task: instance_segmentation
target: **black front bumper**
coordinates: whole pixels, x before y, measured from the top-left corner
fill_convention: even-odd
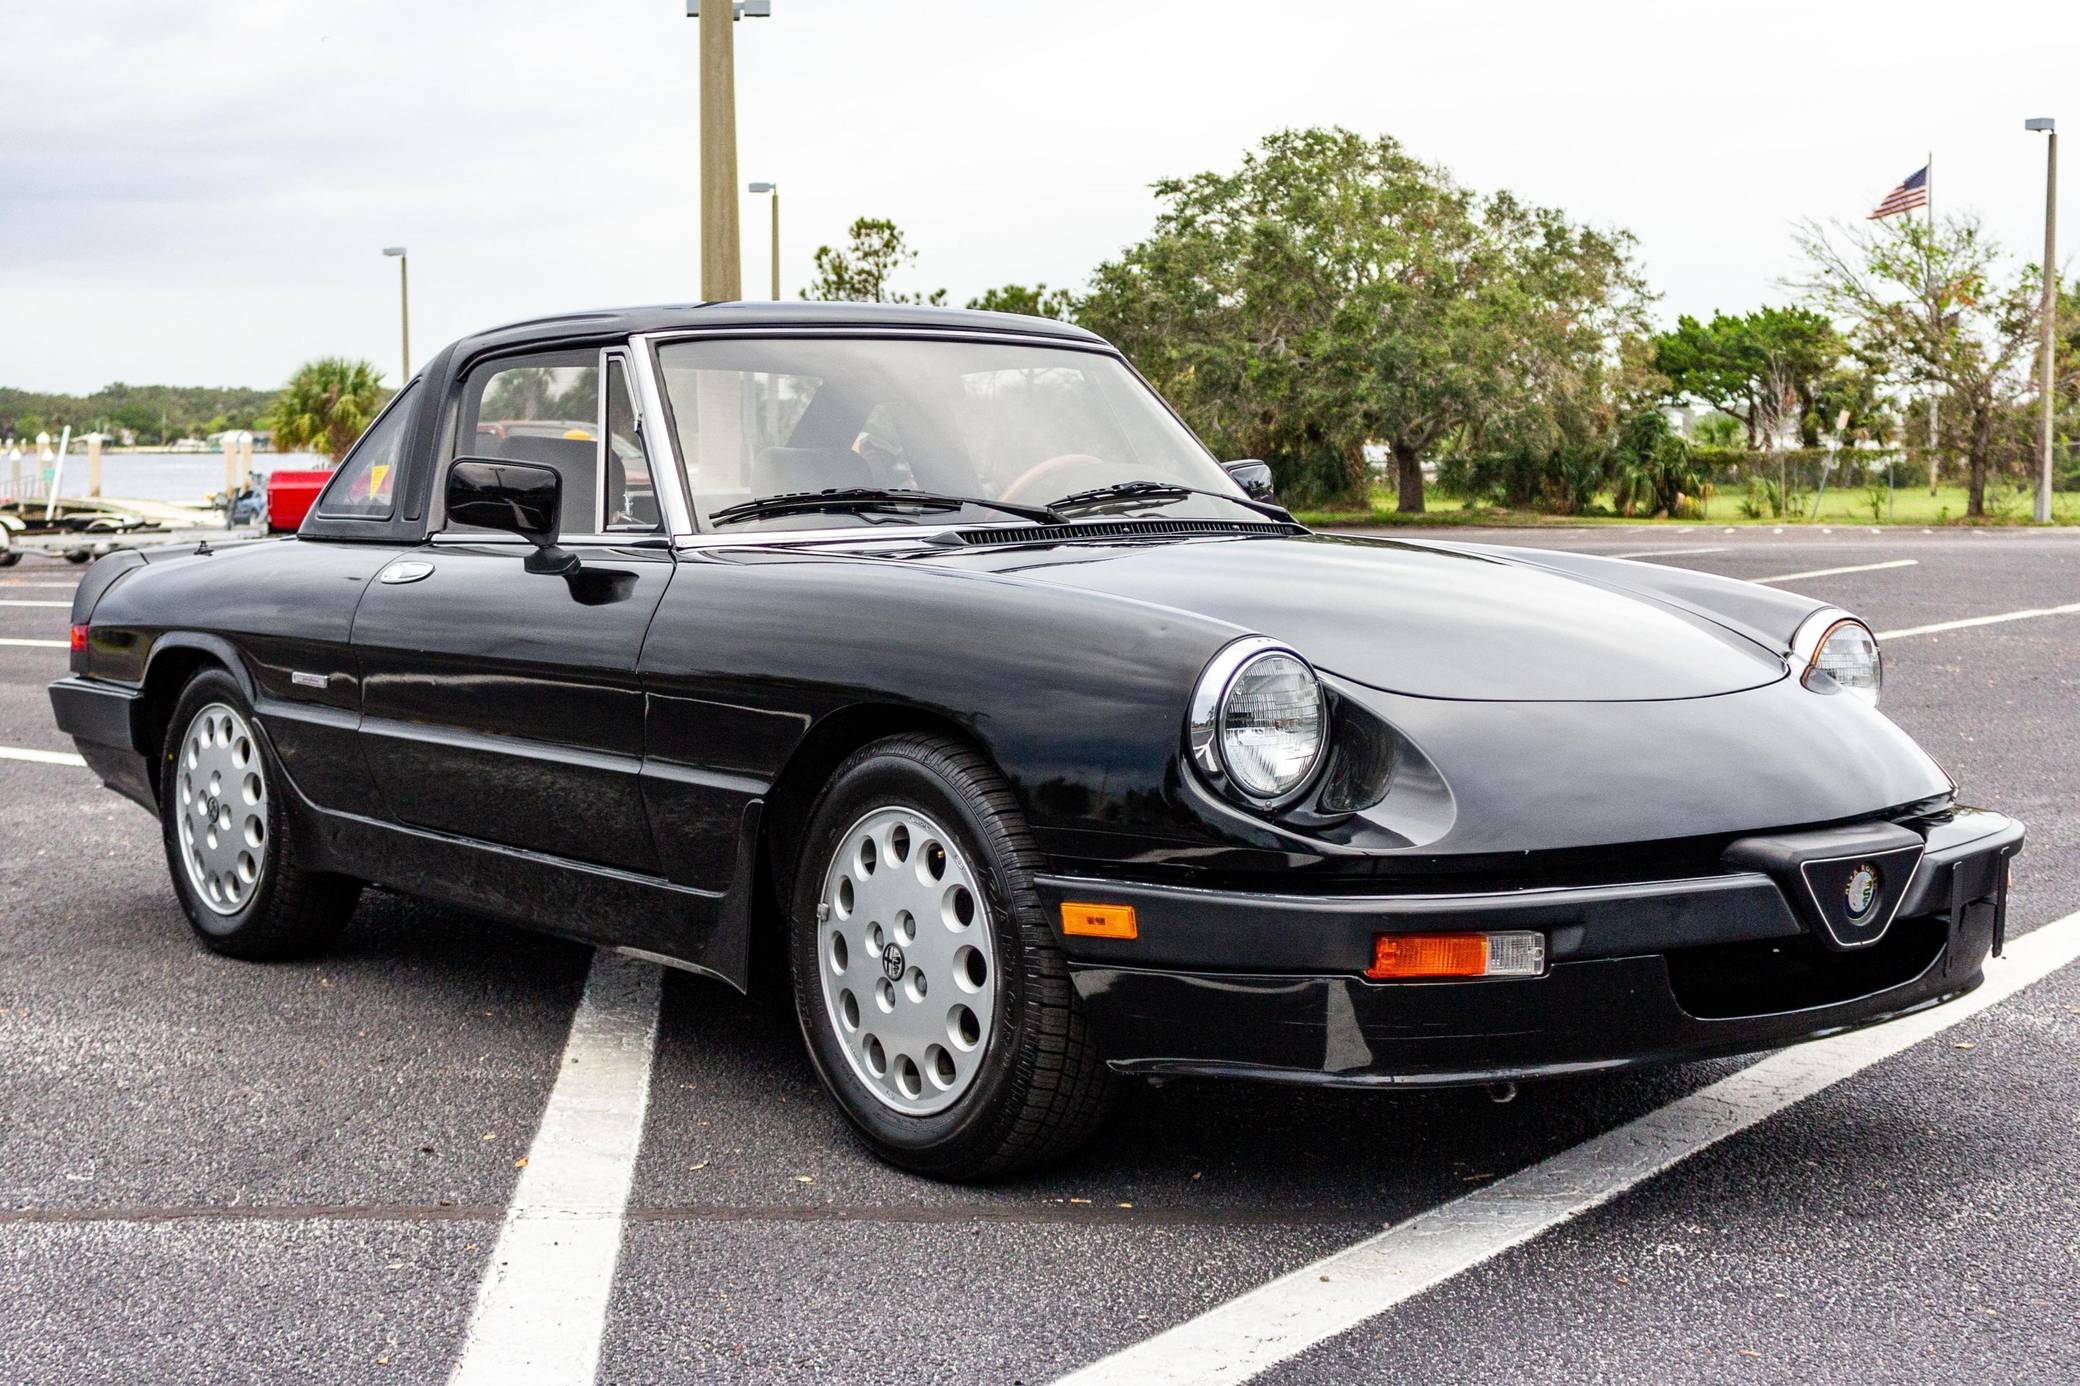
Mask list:
[[[1949,1000],[1974,988],[2005,924],[2006,863],[2022,847],[2023,827],[1999,814],[1965,809],[1928,829],[1926,849],[1889,930],[1877,944],[1848,954],[1823,947],[1769,874],[1744,871],[1684,880],[1453,895],[1313,897],[1199,890],[1070,876],[1044,876],[1038,884],[1057,918],[1062,901],[1133,904],[1141,931],[1134,941],[1064,937],[1074,983],[1101,1048],[1116,1071],[1149,1074],[1194,1073],[1349,1086],[1442,1086],[1586,1072],[1768,1049],[1885,1020]],[[1547,937],[1548,970],[1538,978],[1376,983],[1361,975],[1379,933],[1534,929]]]

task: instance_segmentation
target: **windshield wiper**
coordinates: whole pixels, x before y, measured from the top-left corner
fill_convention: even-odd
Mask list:
[[[1065,517],[1048,506],[1033,506],[903,488],[892,489],[855,487],[780,494],[762,497],[723,508],[708,518],[716,526],[753,519],[815,512],[898,512],[902,510],[952,511],[971,506],[995,510],[1039,523],[1064,523]]]
[[[1063,512],[1123,500],[1175,501],[1191,496],[1206,496],[1230,502],[1282,521],[1293,522],[1290,513],[1278,505],[1241,496],[1178,483],[1147,480],[1134,480],[1072,493],[1047,502],[1048,509]]]

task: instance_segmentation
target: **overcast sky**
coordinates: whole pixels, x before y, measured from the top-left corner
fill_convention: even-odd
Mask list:
[[[2041,244],[2043,138],[2021,130],[2026,115],[2063,115],[2080,130],[2080,8],[2046,3],[1436,4],[1303,0],[773,0],[775,17],[737,25],[741,175],[782,184],[784,292],[795,295],[816,249],[861,214],[894,218],[922,254],[911,287],[947,287],[954,302],[1006,280],[1081,287],[1091,267],[1147,232],[1152,179],[1230,165],[1266,131],[1324,122],[1393,136],[1482,191],[1500,187],[1636,235],[1662,318],[1783,298],[1791,222],[1804,215],[1858,219],[1933,149],[1938,208],[1974,208],[2010,251],[2035,259]],[[85,392],[109,381],[273,385],[314,354],[356,354],[397,372],[396,266],[380,247],[410,246],[415,358],[466,331],[542,311],[696,297],[696,29],[680,0],[360,0],[352,5],[231,0],[9,0],[0,120],[0,385]],[[766,199],[744,198],[745,290],[766,287]]]

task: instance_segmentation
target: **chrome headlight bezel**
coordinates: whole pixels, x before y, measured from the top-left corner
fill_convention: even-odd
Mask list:
[[[1307,794],[1326,762],[1331,738],[1326,694],[1319,675],[1310,662],[1291,647],[1258,635],[1235,640],[1216,653],[1199,676],[1191,697],[1186,736],[1189,757],[1198,773],[1223,796],[1248,808],[1267,812],[1288,806]],[[1298,662],[1312,682],[1322,730],[1316,749],[1304,772],[1286,791],[1266,796],[1243,783],[1229,768],[1222,746],[1226,725],[1229,696],[1246,669],[1271,655]]]
[[[1839,608],[1827,607],[1814,612],[1801,622],[1791,642],[1791,655],[1800,684],[1812,690],[1814,675],[1827,672],[1819,667],[1820,658],[1830,639],[1845,627],[1861,631],[1870,641],[1874,686],[1866,690],[1829,680],[1830,687],[1873,707],[1879,704],[1883,682],[1883,653],[1875,633],[1867,623]]]

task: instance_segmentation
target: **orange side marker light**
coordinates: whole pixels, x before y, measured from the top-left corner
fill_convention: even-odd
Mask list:
[[[1138,938],[1138,927],[1134,907],[1127,905],[1112,905],[1077,902],[1064,902],[1061,907],[1062,930],[1065,935],[1086,937],[1130,940]]]

